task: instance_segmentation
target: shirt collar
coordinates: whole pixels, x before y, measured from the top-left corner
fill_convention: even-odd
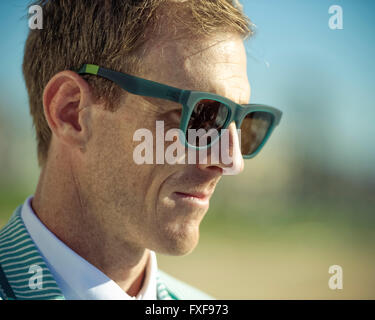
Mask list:
[[[149,256],[142,288],[136,297],[131,297],[124,291],[117,284],[98,269],[76,253],[55,236],[39,219],[34,212],[31,206],[32,195],[25,202],[22,208],[21,217],[29,234],[39,250],[62,292],[66,299],[101,300],[128,300],[132,299],[141,300],[157,300],[157,264],[155,252],[149,250]]]

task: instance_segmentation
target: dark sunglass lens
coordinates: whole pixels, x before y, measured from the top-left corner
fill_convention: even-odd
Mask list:
[[[249,155],[255,152],[259,147],[262,143],[266,136],[270,128],[273,121],[273,116],[271,113],[259,111],[255,111],[257,112],[252,112],[245,116],[240,128],[241,130],[241,150],[243,155]]]
[[[205,100],[201,100],[196,104],[189,121],[187,131],[188,135],[191,135],[191,131],[196,131],[201,136],[206,133],[211,129],[215,129],[219,132],[225,124],[229,114],[229,110],[227,106],[218,101],[207,99],[203,99]],[[209,136],[206,142],[202,139],[198,142],[199,138],[190,139],[190,141],[188,136],[188,142],[194,145],[204,146],[204,144],[210,144],[211,140]],[[205,131],[199,130],[201,129]]]

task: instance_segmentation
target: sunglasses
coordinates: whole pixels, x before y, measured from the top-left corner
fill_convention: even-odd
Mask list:
[[[224,131],[234,121],[241,134],[241,150],[243,158],[247,159],[252,158],[259,153],[269,138],[274,129],[279,123],[282,115],[281,111],[273,107],[259,104],[247,104],[241,105],[222,96],[206,92],[188,90],[184,90],[127,74],[111,70],[90,64],[84,64],[77,74],[88,74],[100,76],[115,83],[125,90],[136,95],[158,98],[176,102],[182,105],[182,110],[180,124],[180,129],[183,134],[183,140],[186,146],[190,148],[201,149],[208,148],[216,142]],[[207,131],[215,130],[219,133],[212,139],[189,139],[190,130],[203,130]]]

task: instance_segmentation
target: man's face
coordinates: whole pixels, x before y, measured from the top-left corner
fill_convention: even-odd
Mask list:
[[[83,158],[80,181],[92,219],[106,233],[108,238],[120,245],[131,245],[147,248],[160,253],[176,255],[185,254],[193,250],[199,240],[199,225],[209,207],[209,199],[225,168],[222,164],[211,165],[209,157],[207,164],[149,164],[137,165],[133,159],[133,150],[140,142],[132,141],[135,131],[142,128],[148,129],[155,134],[155,121],[164,121],[165,131],[179,127],[179,115],[183,106],[172,102],[127,94],[116,112],[105,111],[100,107],[94,107],[92,114],[92,136]],[[211,92],[224,96],[238,103],[249,103],[250,91],[246,70],[246,56],[243,43],[239,36],[230,34],[219,34],[207,40],[183,40],[152,43],[144,58],[145,72],[137,76],[180,88]],[[240,172],[243,167],[243,161],[238,146],[235,126],[233,122],[230,126],[231,155],[235,164],[233,170]],[[164,144],[166,148],[171,142]]]

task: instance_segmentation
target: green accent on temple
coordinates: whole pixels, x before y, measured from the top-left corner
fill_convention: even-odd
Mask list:
[[[85,67],[86,70],[84,71],[87,73],[97,75],[99,70],[99,66],[90,64],[86,64]]]

